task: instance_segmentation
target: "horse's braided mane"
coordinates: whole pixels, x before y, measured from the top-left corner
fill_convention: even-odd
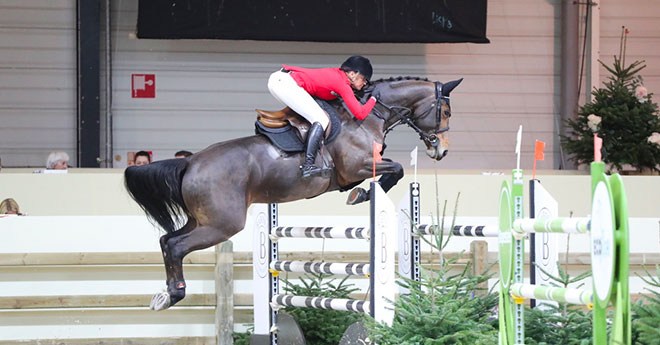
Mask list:
[[[397,88],[406,85],[406,84],[402,82],[409,81],[419,81],[430,82],[430,80],[426,78],[407,76],[401,76],[397,77],[393,77],[381,79],[371,82],[374,86],[381,82],[389,82],[388,86],[392,88]]]
[[[382,78],[374,81],[371,83],[388,82],[398,81],[407,80],[429,81],[431,81],[427,78],[408,76],[397,76],[399,77]]]

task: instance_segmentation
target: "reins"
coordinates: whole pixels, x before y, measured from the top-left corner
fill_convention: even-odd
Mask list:
[[[421,140],[429,143],[432,147],[436,147],[438,145],[437,134],[448,131],[450,127],[441,128],[434,131],[430,135],[421,130],[414,122],[416,120],[425,116],[435,108],[436,110],[436,129],[441,122],[441,110],[440,101],[444,99],[449,105],[449,97],[443,96],[441,90],[441,84],[435,81],[435,102],[424,112],[415,118],[411,118],[410,115],[412,112],[411,108],[400,106],[391,106],[377,99],[377,104],[379,104],[385,108],[392,114],[393,114],[398,118],[395,122],[388,126],[384,133],[384,140],[389,132],[390,132],[396,127],[404,123],[414,130],[419,136]],[[374,115],[387,123],[387,119],[376,109],[374,109]]]

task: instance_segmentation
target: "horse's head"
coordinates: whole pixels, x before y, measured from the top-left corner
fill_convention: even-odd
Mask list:
[[[433,82],[426,80],[410,78],[399,78],[375,81],[369,90],[372,94],[377,95],[379,102],[375,109],[377,116],[384,118],[385,122],[386,133],[394,127],[400,124],[406,124],[418,133],[421,140],[425,142],[427,155],[433,159],[440,160],[448,153],[449,145],[448,129],[451,115],[450,98],[450,92],[461,83],[462,78],[448,83]]]

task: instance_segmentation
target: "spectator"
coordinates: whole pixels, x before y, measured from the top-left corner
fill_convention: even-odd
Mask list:
[[[179,150],[181,151],[176,152],[174,156],[176,158],[184,158],[188,157],[192,155],[192,152],[184,150]]]
[[[46,168],[52,170],[68,170],[68,163],[70,158],[66,152],[51,152],[47,159],[47,163]]]
[[[14,199],[10,198],[8,198],[0,202],[0,215],[6,215],[10,214],[21,215],[19,207],[17,203]]]
[[[149,153],[145,151],[138,151],[135,155],[134,159],[135,163],[134,164],[135,166],[139,166],[146,165],[151,163],[151,157]]]

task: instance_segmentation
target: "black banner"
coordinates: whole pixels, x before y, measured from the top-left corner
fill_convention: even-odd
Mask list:
[[[137,37],[148,39],[235,39],[293,41],[347,42],[453,43],[462,42],[489,43],[486,34],[487,0],[139,0]]]

